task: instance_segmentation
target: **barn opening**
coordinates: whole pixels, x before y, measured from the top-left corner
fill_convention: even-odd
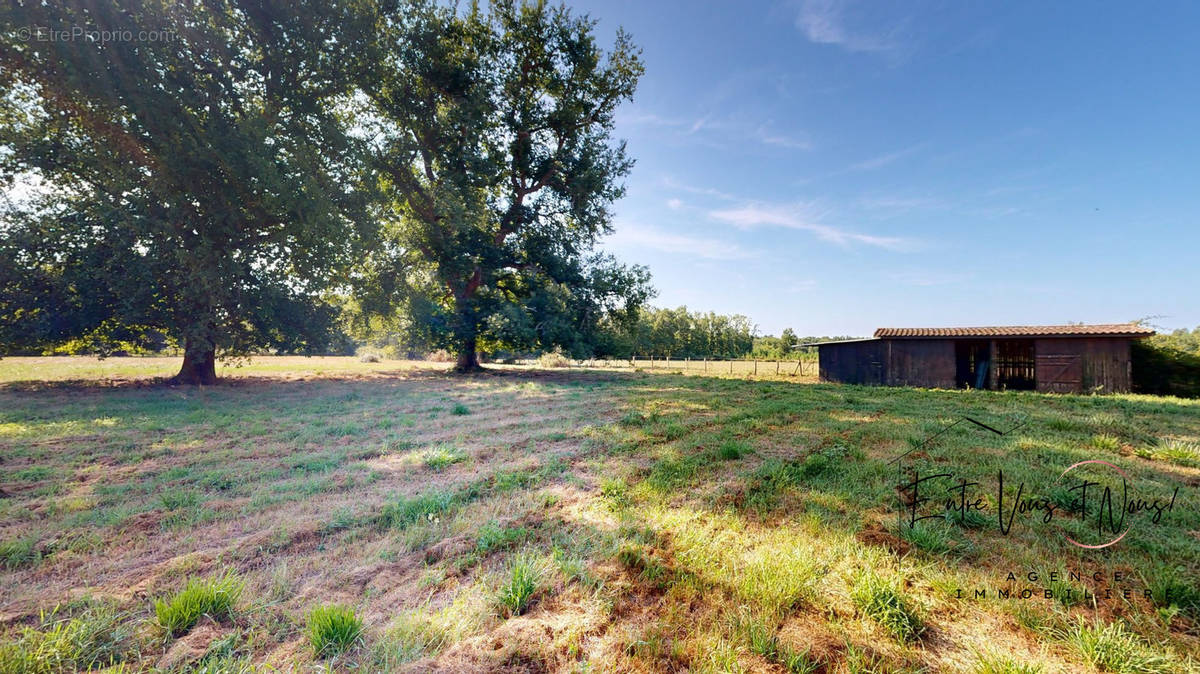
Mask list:
[[[990,346],[987,340],[957,340],[955,344],[956,356],[956,387],[961,388],[987,389],[990,364]]]
[[[996,387],[1002,390],[1034,390],[1036,383],[1036,361],[1034,340],[1030,339],[996,340]]]

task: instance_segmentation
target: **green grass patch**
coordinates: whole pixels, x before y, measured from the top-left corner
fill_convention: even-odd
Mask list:
[[[539,588],[543,572],[540,564],[531,556],[523,554],[516,557],[511,561],[504,581],[497,592],[497,601],[499,605],[501,614],[506,617],[510,617],[522,614],[529,606]]]
[[[917,640],[925,630],[924,622],[911,600],[903,594],[897,582],[888,580],[873,571],[864,571],[857,576],[851,589],[851,599],[857,609],[880,625],[885,631],[902,642],[911,642]]]
[[[341,654],[358,644],[362,639],[364,628],[363,623],[353,608],[339,605],[324,605],[312,608],[306,616],[305,634],[316,657],[321,658],[333,657]]]
[[[181,591],[170,597],[155,600],[154,609],[157,622],[169,635],[177,636],[185,633],[195,625],[201,617],[206,616],[218,621],[229,619],[244,587],[242,581],[231,570],[212,578],[191,578]]]

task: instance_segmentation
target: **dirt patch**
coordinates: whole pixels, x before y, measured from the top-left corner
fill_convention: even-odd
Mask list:
[[[231,630],[205,617],[186,634],[173,642],[157,663],[158,668],[164,670],[176,669],[194,662],[203,657],[213,642],[229,634]]]
[[[909,543],[899,538],[879,524],[872,522],[855,534],[856,540],[867,545],[883,547],[896,554],[904,555],[910,551]]]

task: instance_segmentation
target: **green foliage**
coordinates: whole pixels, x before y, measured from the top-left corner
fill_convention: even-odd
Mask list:
[[[136,622],[130,614],[120,612],[110,605],[100,604],[88,607],[74,616],[61,616],[59,608],[41,615],[36,627],[24,626],[12,640],[0,644],[0,674],[64,674],[118,665],[136,654],[133,638]]]
[[[1135,392],[1159,395],[1172,395],[1184,397],[1200,397],[1200,353],[1183,349],[1171,343],[1161,344],[1136,339],[1131,346],[1132,387]]]
[[[851,590],[851,599],[858,610],[875,621],[895,638],[905,642],[916,640],[925,631],[925,625],[917,610],[903,594],[895,581],[889,581],[872,571],[864,571],[857,576]]]
[[[183,590],[168,598],[155,600],[154,607],[157,622],[169,635],[178,636],[190,630],[202,616],[207,616],[215,620],[230,619],[234,606],[240,597],[244,586],[242,581],[230,570],[221,575],[209,579],[197,578],[189,579]]]
[[[451,412],[453,415],[460,416],[467,415],[471,413],[469,408],[464,404],[460,403],[456,403],[453,407]]]
[[[498,591],[497,598],[502,614],[508,617],[522,614],[528,607],[538,589],[543,573],[542,569],[535,559],[527,555],[520,555],[510,563],[507,580],[502,584]]]
[[[51,3],[15,3],[3,10],[5,26],[101,26],[108,31],[166,35],[165,39],[111,42],[100,48],[91,40],[30,40],[6,30],[0,40],[0,176],[28,175],[45,185],[36,198],[10,206],[0,238],[0,340],[3,350],[38,349],[72,341],[103,354],[128,343],[147,348],[169,341],[184,347],[192,364],[187,377],[211,382],[214,351],[235,354],[261,349],[291,352],[322,349],[334,339],[336,311],[319,296],[357,259],[354,252],[366,224],[362,160],[341,110],[373,18],[356,3],[284,4],[265,12],[246,11],[236,2],[175,3],[158,0],[67,0]]]
[[[383,175],[382,190],[396,217],[365,263],[363,307],[385,314],[397,307],[427,329],[434,345],[450,347],[467,359],[461,366],[473,370],[475,350],[562,348],[573,356],[593,352],[600,319],[634,309],[651,295],[645,268],[621,266],[610,256],[592,251],[596,238],[611,231],[610,204],[624,193],[619,181],[632,167],[622,145],[611,143],[615,108],[632,96],[642,69],[638,51],[621,30],[608,53],[596,45],[593,24],[564,8],[532,3],[499,3],[471,11],[430,3],[401,3],[384,14],[378,38],[363,52],[375,55],[360,84],[379,134],[377,161]]]
[[[315,607],[309,611],[306,617],[305,633],[316,657],[320,658],[336,656],[351,648],[361,641],[364,629],[363,622],[356,614],[353,608],[339,605],[326,605]]]

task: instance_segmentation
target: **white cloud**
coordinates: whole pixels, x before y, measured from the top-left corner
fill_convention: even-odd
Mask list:
[[[680,210],[684,205],[683,201],[677,198],[672,198],[667,200],[666,205],[672,210]]]
[[[866,171],[879,169],[915,152],[923,146],[923,144],[917,144],[904,149],[870,158],[851,165],[848,170],[859,171]]]
[[[750,204],[737,208],[709,211],[710,217],[742,229],[748,229],[759,226],[775,226],[811,232],[821,240],[844,246],[859,244],[894,250],[905,250],[913,247],[910,241],[896,237],[886,237],[852,232],[817,222],[800,214],[806,208],[802,205],[792,206],[783,206],[756,204]]]
[[[648,248],[664,252],[684,255],[712,260],[733,260],[754,257],[751,253],[732,243],[714,239],[695,237],[665,232],[654,228],[626,223],[618,223],[613,234],[604,241],[607,245],[628,249]]]
[[[846,25],[844,14],[845,3],[834,0],[803,0],[795,24],[811,42],[837,46],[851,52],[887,52],[896,49],[898,45],[890,39],[850,30]]]

